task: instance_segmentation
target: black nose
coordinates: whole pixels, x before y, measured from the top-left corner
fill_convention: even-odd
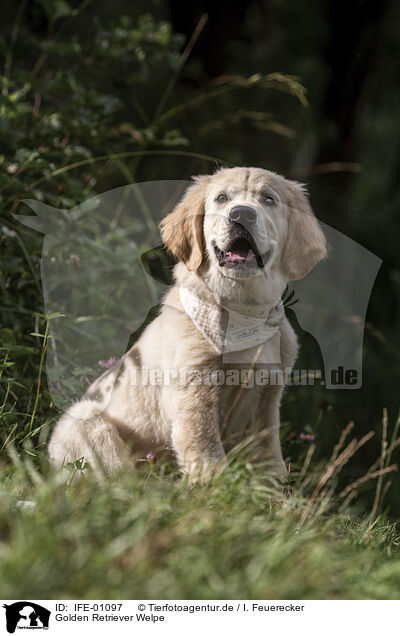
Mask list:
[[[229,221],[233,223],[239,223],[244,225],[249,224],[254,224],[257,218],[256,211],[252,208],[248,206],[237,205],[232,208],[229,213]]]

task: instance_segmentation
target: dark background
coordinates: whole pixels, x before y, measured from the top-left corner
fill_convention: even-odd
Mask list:
[[[374,461],[379,451],[383,408],[388,408],[390,434],[398,416],[399,354],[399,302],[400,274],[398,253],[400,185],[400,106],[399,5],[394,0],[318,1],[251,0],[245,3],[160,1],[156,2],[27,0],[3,5],[0,47],[3,59],[0,135],[1,174],[0,305],[4,401],[0,422],[5,440],[12,429],[15,442],[22,443],[32,417],[38,380],[40,339],[29,334],[45,328],[38,270],[42,237],[17,225],[11,214],[28,212],[19,202],[21,198],[36,198],[56,207],[70,208],[92,195],[130,182],[161,179],[188,179],[191,175],[214,170],[217,165],[257,165],[306,182],[318,217],[383,259],[371,296],[365,326],[363,388],[355,391],[292,388],[288,392],[283,411],[286,456],[294,461],[303,457],[308,443],[300,440],[301,431],[316,434],[317,460],[328,457],[343,427],[353,419],[358,436],[375,429],[377,434],[345,470],[343,479],[356,477]],[[40,448],[40,428],[57,417],[42,377],[35,417],[35,445]],[[300,332],[302,347],[301,359],[312,369],[320,366],[319,348],[311,336]],[[394,484],[387,497],[393,512],[399,505]],[[141,156],[119,156],[115,154],[141,151]],[[267,77],[272,73],[284,74],[284,79]],[[297,81],[305,88],[306,102]]]

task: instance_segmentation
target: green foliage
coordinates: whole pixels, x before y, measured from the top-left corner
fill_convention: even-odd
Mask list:
[[[13,72],[10,77],[2,76],[0,143],[3,149],[2,201],[5,206],[27,194],[58,207],[72,207],[94,193],[95,178],[90,175],[73,178],[68,174],[51,183],[49,179],[54,171],[62,166],[87,160],[110,151],[114,153],[134,147],[138,149],[146,147],[147,142],[163,145],[166,136],[165,146],[176,145],[174,131],[162,132],[159,139],[154,130],[145,125],[148,119],[138,102],[137,95],[154,74],[172,72],[178,62],[181,38],[172,35],[168,23],[155,24],[149,15],[141,17],[133,28],[129,17],[121,17],[117,26],[106,30],[98,21],[90,27],[88,37],[80,39],[60,28],[60,36],[54,26],[62,18],[74,15],[66,2],[45,2],[44,6],[49,19],[49,35],[42,40],[21,29],[17,44],[26,37],[33,50],[27,58],[23,45],[14,51]],[[31,59],[36,55],[38,60],[30,71]],[[35,185],[35,181],[45,182],[47,187]]]

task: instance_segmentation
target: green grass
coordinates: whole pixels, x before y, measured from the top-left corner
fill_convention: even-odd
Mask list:
[[[60,475],[52,475],[45,466],[36,469],[29,456],[23,461],[12,451],[14,469],[4,468],[0,494],[0,598],[57,598],[129,599],[133,598],[232,599],[248,598],[291,599],[398,599],[400,591],[399,528],[382,516],[358,518],[346,508],[340,508],[338,495],[328,496],[326,488],[316,497],[316,484],[321,483],[320,474],[299,478],[290,497],[266,485],[262,470],[252,468],[243,458],[232,461],[230,469],[207,487],[191,487],[172,470],[160,465],[153,471],[148,463],[128,475],[117,475],[98,484],[89,473],[82,480],[78,476],[66,485]]]

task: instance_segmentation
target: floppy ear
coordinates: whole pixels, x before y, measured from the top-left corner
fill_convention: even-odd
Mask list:
[[[171,213],[164,218],[160,224],[161,235],[164,243],[171,253],[178,259],[185,263],[188,271],[196,271],[202,262],[203,256],[203,225],[205,194],[206,185],[209,179],[208,176],[195,177],[195,183],[189,186],[180,202]]]
[[[295,280],[303,278],[313,267],[313,266],[327,255],[326,240],[306,196],[305,187],[301,184],[289,181],[290,194],[289,209],[289,223],[287,239],[281,260],[282,271],[287,275],[290,280]]]

